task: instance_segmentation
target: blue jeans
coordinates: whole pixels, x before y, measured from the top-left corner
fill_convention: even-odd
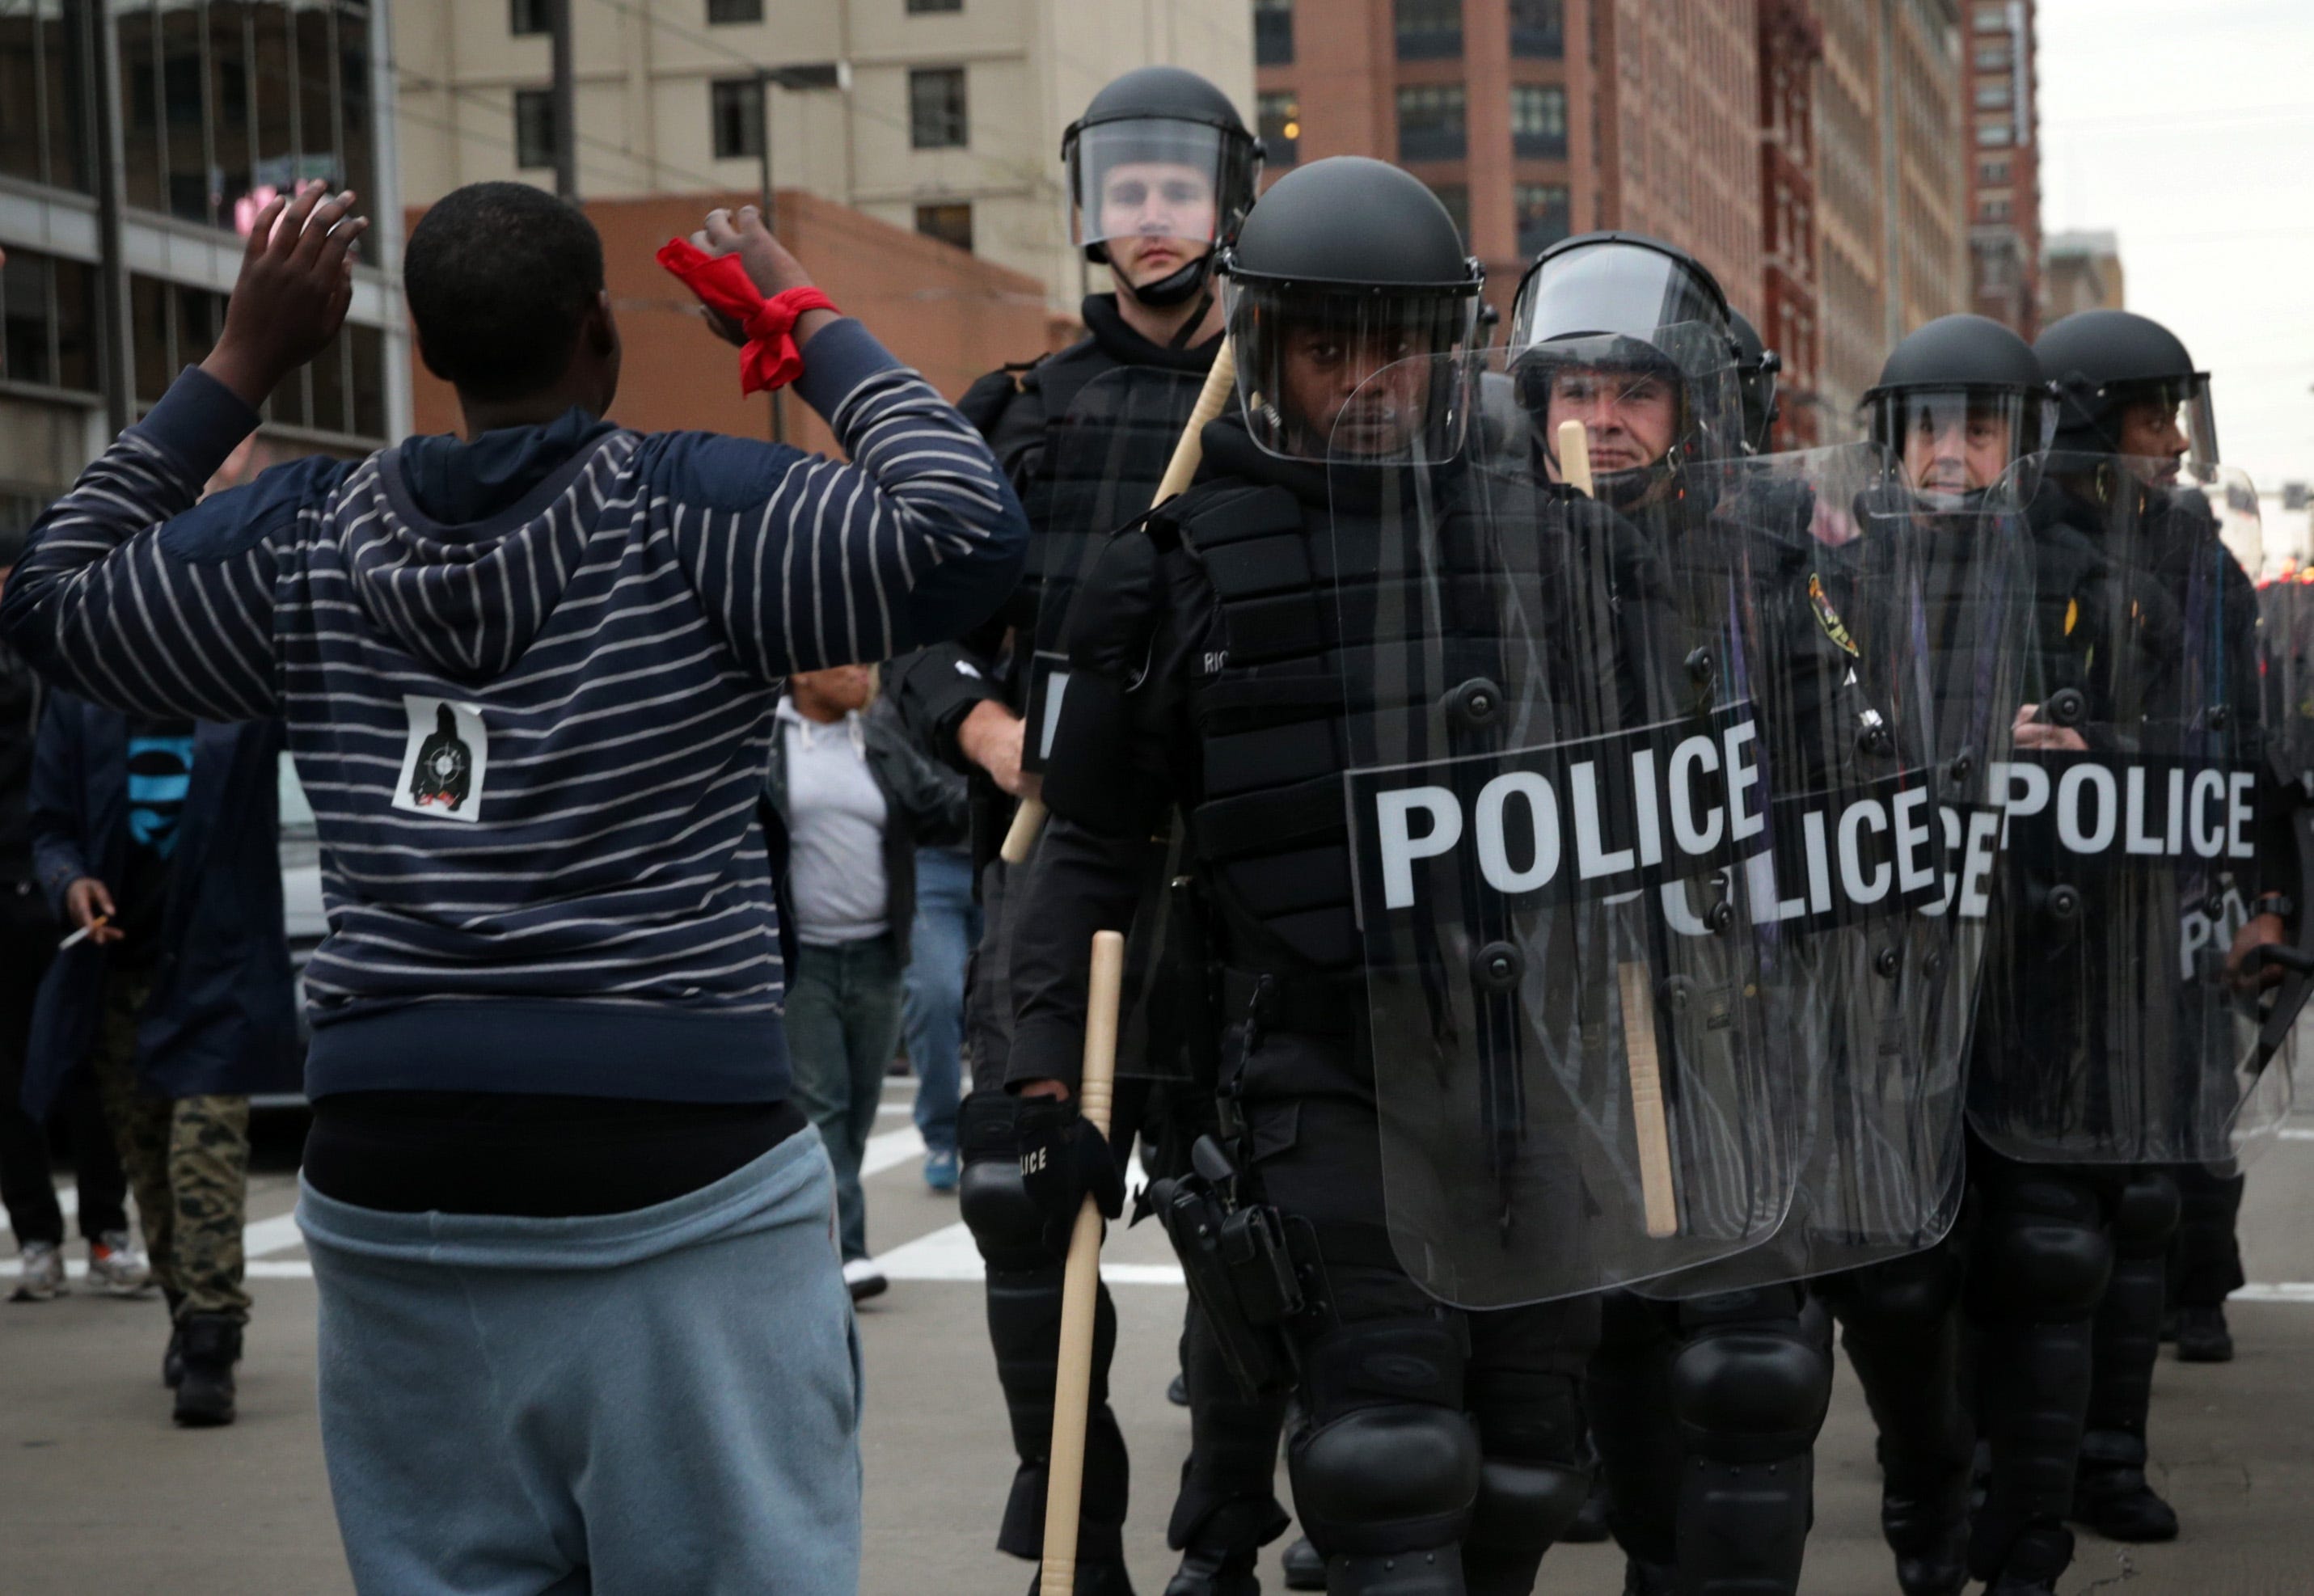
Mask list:
[[[819,1130],[835,1172],[842,1257],[845,1261],[868,1257],[861,1168],[867,1142],[874,1129],[885,1072],[895,1055],[900,1031],[900,973],[893,938],[888,935],[831,946],[800,945],[787,988],[785,1026],[793,1077],[793,1101]]]
[[[696,1192],[632,1212],[563,1219],[385,1212],[349,1205],[303,1187],[298,1212],[318,1287],[320,1424],[329,1480],[355,1588],[364,1596],[456,1592],[468,1596],[749,1596],[766,1591],[851,1593],[858,1590],[861,1525],[860,1370],[854,1320],[829,1236],[832,1186],[817,1136],[802,1131],[749,1165]]]
[[[974,897],[972,868],[968,855],[946,848],[923,848],[916,853],[917,899],[903,1003],[906,1053],[919,1080],[914,1118],[930,1152],[956,1151],[966,970],[970,951],[982,939],[982,909]]]

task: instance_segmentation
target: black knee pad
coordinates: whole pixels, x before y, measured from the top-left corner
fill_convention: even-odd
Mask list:
[[[1471,1545],[1539,1553],[1557,1539],[1584,1505],[1590,1487],[1591,1469],[1577,1463],[1488,1458],[1482,1459],[1479,1485],[1467,1540]]]
[[[1687,1444],[1696,1456],[1729,1463],[1748,1463],[1793,1456],[1811,1450],[1828,1407],[1833,1372],[1828,1340],[1796,1320],[1714,1328],[1697,1335],[1678,1353],[1672,1365],[1672,1396]]]
[[[1969,1293],[1973,1315],[1988,1320],[2012,1319],[2063,1322],[2092,1316],[2109,1280],[2113,1259],[2112,1241],[2093,1213],[2005,1209],[1987,1212],[1975,1245]]]
[[[1426,1405],[1393,1404],[1357,1407],[1297,1433],[1289,1451],[1289,1468],[1298,1516],[1314,1545],[1329,1556],[1383,1556],[1454,1546],[1466,1535],[1479,1488],[1481,1463],[1477,1431],[1460,1410]]]
[[[2164,1256],[2181,1218],[2182,1205],[2177,1182],[2167,1168],[2144,1168],[2133,1172],[2116,1197],[2113,1207],[2112,1233],[2115,1256],[2137,1257]]]
[[[1842,1318],[1851,1323],[1871,1321],[1930,1324],[1950,1309],[1958,1298],[1961,1283],[1960,1259],[1949,1244],[1941,1244],[1924,1251],[1855,1270],[1827,1284],[1824,1295]]]

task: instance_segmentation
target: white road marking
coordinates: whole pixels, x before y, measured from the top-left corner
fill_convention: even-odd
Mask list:
[[[985,1279],[985,1266],[966,1227],[960,1221],[877,1257],[878,1266],[893,1281],[976,1283]],[[1103,1263],[1100,1274],[1111,1286],[1181,1286],[1185,1283],[1179,1265],[1171,1264]]]

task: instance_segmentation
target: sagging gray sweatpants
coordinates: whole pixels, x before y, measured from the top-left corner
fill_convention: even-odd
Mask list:
[[[298,1212],[318,1286],[321,1423],[331,1488],[353,1578],[362,1596],[849,1596],[857,1590],[861,1537],[860,1376],[856,1332],[835,1244],[833,1176],[817,1135],[807,1129],[724,1180],[670,1203],[623,1214],[569,1219],[390,1213],[349,1206],[304,1187]]]

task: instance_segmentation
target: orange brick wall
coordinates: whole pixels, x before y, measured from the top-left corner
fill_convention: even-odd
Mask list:
[[[1070,324],[1047,318],[1041,286],[1034,279],[807,193],[782,192],[777,202],[780,234],[839,308],[860,318],[898,358],[921,371],[951,399],[977,376],[1007,360],[1026,360],[1074,334]],[[605,239],[606,284],[623,339],[623,377],[612,419],[638,430],[704,429],[761,437],[770,436],[769,404],[764,396],[741,398],[736,352],[704,329],[687,292],[653,260],[665,240],[693,231],[711,207],[753,203],[753,194],[665,196],[587,202],[584,207]],[[413,357],[415,431],[454,432],[460,421],[454,392]],[[783,403],[787,439],[803,448],[833,452],[834,442],[817,417],[790,394]],[[413,228],[423,209],[412,209],[406,219]]]

